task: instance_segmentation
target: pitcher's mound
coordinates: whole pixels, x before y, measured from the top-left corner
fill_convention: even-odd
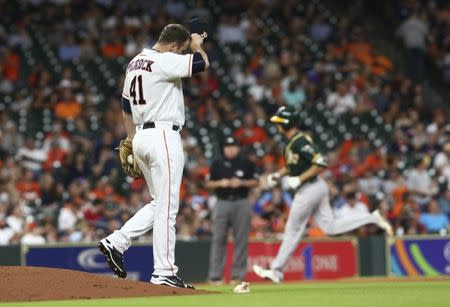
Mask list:
[[[1,267],[0,289],[0,302],[13,301],[31,301],[54,300],[84,299],[126,297],[164,296],[167,295],[189,295],[206,294],[211,292],[200,290],[183,289],[153,285],[147,282],[141,282],[114,278],[106,276],[100,276],[88,273],[70,270],[35,267],[6,267]]]

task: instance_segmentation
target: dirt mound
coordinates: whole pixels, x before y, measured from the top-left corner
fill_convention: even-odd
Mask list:
[[[7,267],[2,267],[2,275],[0,279],[0,302],[13,301],[31,301],[54,300],[83,299],[122,297],[136,297],[155,296],[178,295],[194,295],[212,293],[204,290],[196,290],[173,288],[166,286],[160,286],[149,284],[151,283],[119,279],[106,276],[102,276],[71,270],[34,267]]]

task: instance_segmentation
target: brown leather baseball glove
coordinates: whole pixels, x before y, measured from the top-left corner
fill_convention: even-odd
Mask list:
[[[119,146],[118,146],[120,162],[121,162],[121,166],[125,174],[132,178],[137,179],[138,179],[142,177],[142,173],[133,154],[132,146],[132,142],[128,139],[123,139],[125,140],[121,140]],[[129,163],[128,158],[131,154],[130,162],[132,163]]]

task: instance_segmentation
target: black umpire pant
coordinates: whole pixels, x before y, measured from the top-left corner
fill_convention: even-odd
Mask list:
[[[210,257],[209,280],[216,281],[222,279],[226,260],[226,253],[228,230],[231,226],[233,232],[234,244],[233,262],[231,276],[233,280],[243,280],[247,270],[247,255],[248,235],[250,228],[250,220],[251,210],[247,198],[236,200],[231,201],[219,199],[212,212],[213,224],[213,228],[212,243]]]

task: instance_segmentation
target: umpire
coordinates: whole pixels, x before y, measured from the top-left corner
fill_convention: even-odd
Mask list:
[[[255,171],[255,165],[249,160],[241,156],[240,147],[235,138],[231,137],[227,137],[224,142],[223,147],[223,159],[217,160],[211,165],[209,178],[206,184],[207,188],[215,191],[218,201],[212,212],[213,224],[213,229],[212,244],[210,258],[209,281],[218,283],[222,282],[226,257],[227,234],[230,227],[232,228],[234,241],[234,248],[232,272],[232,280],[238,281],[242,281],[246,273],[247,267],[247,251],[248,235],[250,227],[250,221],[251,209],[248,200],[248,194],[250,189],[256,187],[258,184]]]

